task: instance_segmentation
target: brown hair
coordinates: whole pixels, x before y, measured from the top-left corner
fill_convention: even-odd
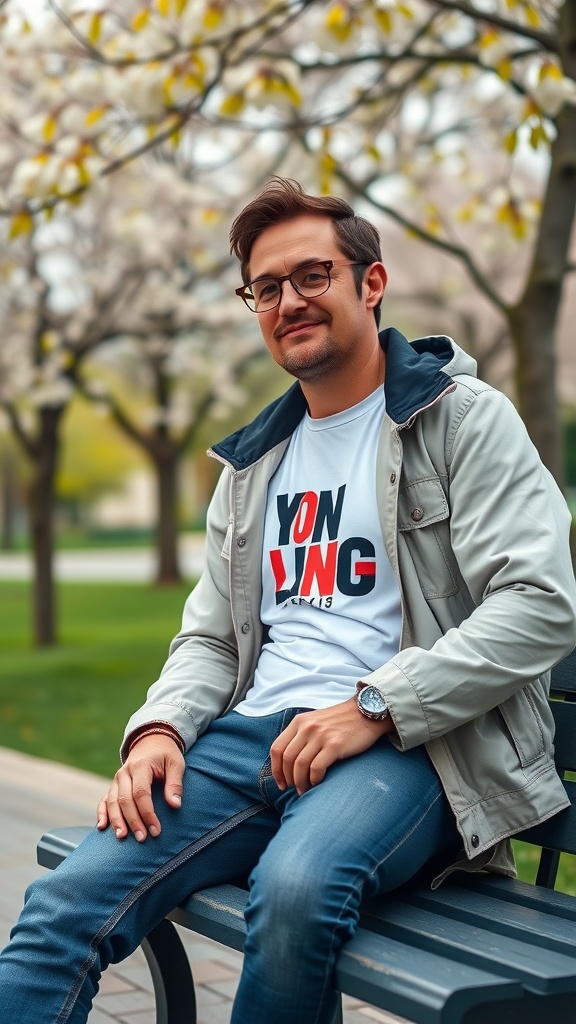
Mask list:
[[[230,251],[239,259],[242,278],[246,285],[249,281],[249,261],[253,245],[261,233],[269,227],[305,214],[312,214],[328,217],[332,220],[339,247],[349,260],[368,265],[381,260],[380,238],[377,230],[369,221],[356,215],[353,209],[345,200],[335,196],[318,197],[307,194],[297,181],[275,176],[253,200],[247,204],[234,221],[230,231]],[[364,266],[352,267],[357,292],[360,297],[365,270]],[[380,305],[373,309],[377,325],[380,320]]]

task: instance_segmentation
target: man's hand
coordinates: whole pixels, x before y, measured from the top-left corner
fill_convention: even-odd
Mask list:
[[[354,697],[342,703],[325,709],[307,712],[297,715],[271,746],[272,773],[279,788],[283,790],[293,784],[300,795],[323,780],[328,768],[337,761],[353,756],[370,748],[379,737],[394,730],[394,725],[390,716],[381,721],[367,719],[360,713]]]
[[[160,822],[154,811],[151,792],[153,781],[164,781],[164,796],[167,803],[174,808],[181,807],[182,781],[185,765],[184,759],[176,742],[168,736],[155,734],[144,737],[134,745],[123,766],[118,770],[108,791],[98,806],[97,817],[97,827],[103,830],[110,824],[114,829],[118,839],[126,838],[130,829],[140,843],[144,841],[147,835],[157,836],[161,830]]]

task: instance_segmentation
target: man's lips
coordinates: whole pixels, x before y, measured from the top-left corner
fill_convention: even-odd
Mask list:
[[[292,334],[311,329],[325,322],[324,320],[316,319],[307,319],[279,326],[274,332],[274,336],[275,340],[280,340],[291,335]]]

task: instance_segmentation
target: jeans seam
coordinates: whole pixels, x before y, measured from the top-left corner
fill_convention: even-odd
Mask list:
[[[159,867],[155,873],[142,881],[126,895],[114,912],[90,941],[90,953],[79,969],[75,984],[71,989],[56,1019],[56,1024],[64,1024],[69,1018],[88,973],[96,958],[96,952],[99,944],[134,904],[138,898],[160,881],[217,839],[248,818],[266,809],[265,805],[259,803],[250,806],[228,819],[182,850],[172,859]]]

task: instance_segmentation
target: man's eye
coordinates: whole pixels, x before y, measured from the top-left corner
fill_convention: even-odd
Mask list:
[[[307,287],[315,286],[326,281],[327,276],[324,270],[310,270],[301,276],[301,285]]]
[[[268,299],[275,295],[277,288],[277,283],[272,280],[271,281],[259,282],[253,286],[253,292],[257,300]]]

